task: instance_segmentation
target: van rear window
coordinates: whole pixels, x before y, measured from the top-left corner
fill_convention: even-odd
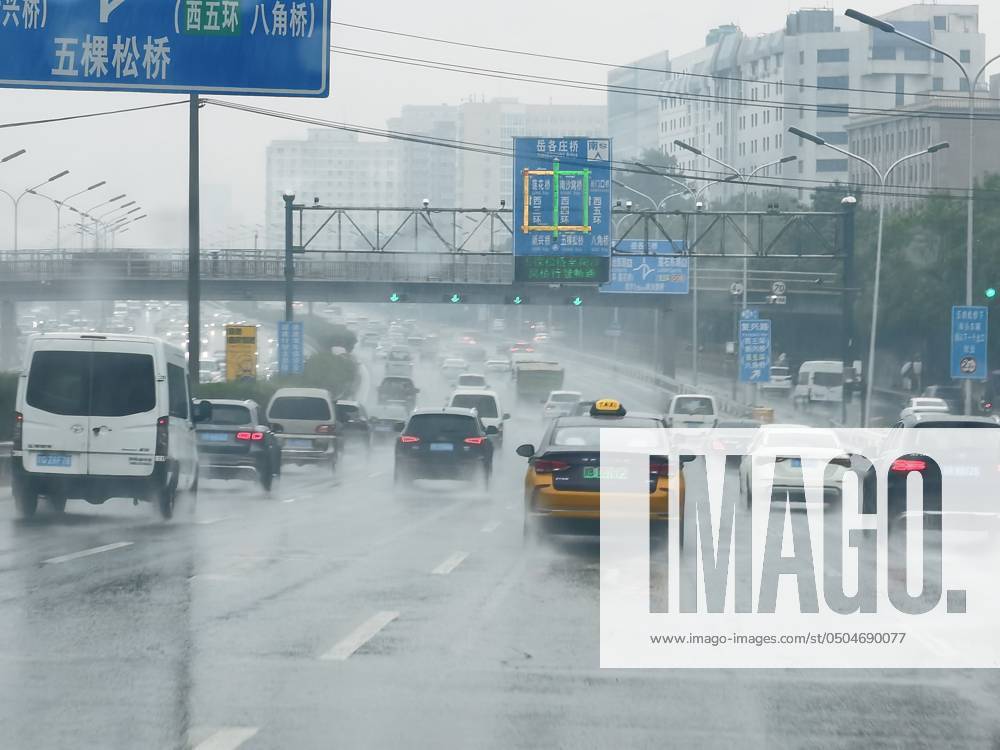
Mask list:
[[[118,417],[152,411],[156,407],[155,376],[152,355],[112,352],[58,351],[39,351],[34,354],[29,372],[26,400],[30,406],[50,413],[69,416],[95,416]]]
[[[269,419],[287,419],[304,420],[327,421],[331,419],[331,414],[328,402],[322,398],[314,397],[280,397],[274,401],[269,410]]]

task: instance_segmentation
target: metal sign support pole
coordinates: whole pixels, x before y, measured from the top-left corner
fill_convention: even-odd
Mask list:
[[[200,289],[200,179],[199,168],[200,154],[199,131],[199,96],[191,93],[189,107],[189,245],[187,294],[188,300],[188,349],[189,379],[192,387],[200,383],[200,342],[201,338],[200,307],[201,298]]]

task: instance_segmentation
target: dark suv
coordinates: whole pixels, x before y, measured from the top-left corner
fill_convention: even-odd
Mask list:
[[[335,417],[339,436],[345,446],[356,445],[366,451],[370,450],[372,441],[370,420],[363,406],[358,401],[338,400],[335,404]]]
[[[421,409],[412,414],[396,444],[395,457],[394,484],[402,484],[417,479],[471,479],[480,483],[484,489],[488,489],[492,472],[493,448],[489,436],[497,433],[496,427],[485,428],[475,412],[470,409],[445,407],[441,409]]]
[[[197,425],[198,452],[202,476],[209,478],[233,479],[244,478],[257,480],[265,491],[270,491],[274,478],[281,474],[281,450],[273,431],[263,423],[260,406],[254,401],[221,400],[212,399],[211,419]]]

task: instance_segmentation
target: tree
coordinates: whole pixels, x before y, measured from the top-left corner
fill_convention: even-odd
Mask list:
[[[615,185],[613,191],[615,199],[623,202],[631,200],[638,209],[647,210],[655,208],[649,201],[642,197],[638,193],[648,196],[658,204],[668,195],[678,192],[681,188],[663,177],[662,173],[674,173],[677,167],[676,160],[671,156],[667,156],[657,149],[645,149],[634,162],[624,162],[622,168],[616,170],[616,180],[632,188],[637,192]],[[662,174],[655,174],[644,169],[645,166]]]

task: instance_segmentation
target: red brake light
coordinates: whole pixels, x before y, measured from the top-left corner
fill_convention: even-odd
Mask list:
[[[19,412],[15,412],[14,419],[14,423],[12,441],[12,449],[18,451],[22,449],[23,419],[23,414]]]
[[[402,435],[399,442],[409,444],[416,443],[420,442],[420,438],[415,436],[409,435]]]
[[[906,473],[914,471],[918,472],[923,471],[928,467],[924,460],[916,459],[896,459],[891,465],[890,470],[894,472]]]
[[[262,441],[264,438],[264,433],[260,432],[255,432],[251,434],[251,441]]]
[[[486,437],[469,437],[464,440],[465,443],[471,445],[481,445],[486,441]]]
[[[169,432],[168,428],[169,422],[169,417],[162,416],[157,419],[156,427],[155,450],[155,457],[165,459],[168,454]]]
[[[539,459],[534,462],[534,471],[539,474],[545,474],[565,470],[570,468],[569,464],[563,461],[543,459]]]

